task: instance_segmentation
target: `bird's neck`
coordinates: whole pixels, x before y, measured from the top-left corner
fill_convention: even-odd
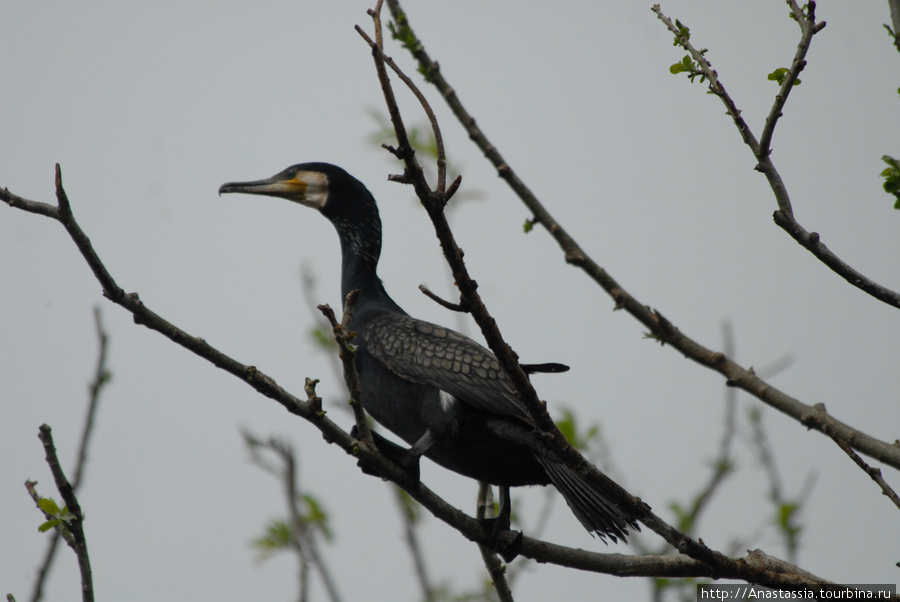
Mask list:
[[[378,297],[385,291],[377,272],[377,268],[381,250],[381,240],[380,221],[376,218],[351,224],[334,220],[340,239],[342,255],[342,276],[341,281],[342,299],[346,299],[347,294],[354,290],[361,290],[361,302]]]
[[[347,253],[346,248],[343,253],[341,287],[343,299],[352,291],[357,289],[364,293],[384,289],[377,274],[377,259],[373,261],[370,256],[366,256],[354,253]]]

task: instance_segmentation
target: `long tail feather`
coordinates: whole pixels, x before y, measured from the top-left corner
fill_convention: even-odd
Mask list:
[[[562,495],[573,513],[587,530],[600,536],[604,541],[608,535],[614,542],[620,540],[627,543],[627,528],[640,531],[638,523],[617,507],[605,494],[590,483],[581,478],[564,464],[536,454],[536,457],[545,469],[553,484]]]

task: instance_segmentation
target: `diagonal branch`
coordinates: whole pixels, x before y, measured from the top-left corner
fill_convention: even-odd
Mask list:
[[[437,157],[437,182],[436,191],[439,195],[446,191],[446,155],[444,149],[443,139],[437,119],[430,105],[424,95],[414,83],[396,64],[391,58],[382,54],[383,60],[407,86],[419,101],[428,119],[433,131]],[[355,26],[356,31],[370,46],[374,53],[378,47],[383,50],[383,42],[380,26],[378,30],[377,42],[373,41],[361,27]],[[380,18],[380,9],[375,9],[373,18]]]
[[[632,296],[605,270],[591,258],[553,217],[509,165],[499,151],[489,140],[462,104],[454,88],[446,81],[437,63],[433,61],[411,29],[406,13],[401,8],[398,0],[387,0],[392,15],[405,40],[415,40],[409,46],[427,80],[435,85],[470,137],[534,216],[534,220],[544,226],[563,251],[566,262],[581,269],[611,296],[617,308],[624,309],[647,328],[661,342],[671,346],[696,362],[723,375],[727,384],[740,388],[809,428],[822,431],[820,416],[813,407],[781,391],[732,360],[725,354],[711,350],[684,334],[661,314]],[[900,469],[900,444],[888,444],[835,419],[835,434],[858,451]],[[740,116],[740,112],[734,106],[732,115],[746,139],[755,140]],[[885,290],[885,294],[897,299],[890,304],[900,307],[900,295]],[[861,276],[854,284],[863,288],[869,280]],[[716,75],[712,71],[708,76],[712,80]]]
[[[883,477],[880,469],[871,466],[864,461],[859,455],[855,453],[847,443],[834,435],[831,426],[832,419],[827,416],[823,420],[825,427],[825,433],[830,436],[839,447],[881,488],[882,494],[889,498],[894,505],[900,509],[900,497],[890,486]]]

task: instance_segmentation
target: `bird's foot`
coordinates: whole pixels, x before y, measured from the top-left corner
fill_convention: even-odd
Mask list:
[[[407,449],[390,441],[378,433],[372,431],[373,440],[380,453],[402,469],[406,474],[401,485],[408,487],[415,487],[420,481],[419,457],[413,454]],[[377,470],[360,460],[357,464],[364,473],[374,476],[383,476]],[[358,430],[355,425],[351,430],[351,436],[358,438]]]
[[[511,531],[510,526],[509,517],[501,517],[488,519],[480,519],[479,521],[488,533],[488,538],[481,545],[492,553],[499,554],[505,562],[509,563],[517,557],[521,549],[524,534],[520,531]]]

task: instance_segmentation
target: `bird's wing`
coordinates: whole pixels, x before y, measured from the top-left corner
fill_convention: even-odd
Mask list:
[[[365,336],[369,353],[385,367],[403,379],[435,387],[451,395],[462,402],[482,410],[498,414],[518,417],[530,423],[530,418],[524,406],[518,399],[494,355],[476,342],[449,329],[400,314],[386,313],[373,318],[368,325]]]

